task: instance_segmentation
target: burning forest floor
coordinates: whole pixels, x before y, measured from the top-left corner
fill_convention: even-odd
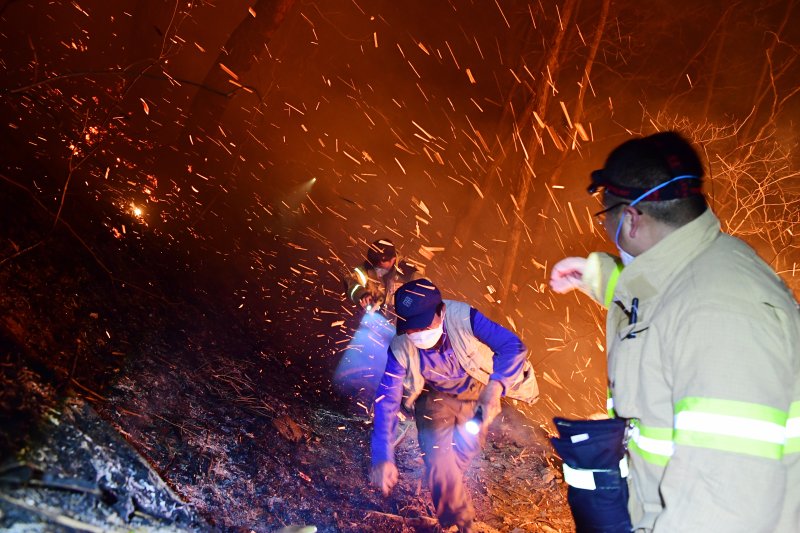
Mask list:
[[[402,478],[393,495],[384,500],[368,483],[370,418],[363,413],[354,413],[341,406],[321,406],[272,395],[258,378],[262,368],[275,367],[275,361],[232,363],[229,357],[212,358],[197,368],[172,366],[167,373],[152,370],[161,366],[141,364],[134,373],[136,379],[122,378],[101,410],[138,447],[179,494],[214,526],[224,530],[268,531],[291,525],[316,525],[320,531],[436,531],[429,495],[423,481],[423,467],[416,440],[416,429],[410,421],[400,433],[397,456]],[[485,531],[567,531],[572,528],[561,480],[541,439],[532,434],[523,442],[513,436],[521,433],[511,428],[516,418],[508,415],[494,426],[488,446],[466,474],[480,519],[487,525]]]
[[[56,478],[84,476],[85,486],[93,487],[101,480],[100,489],[111,498],[72,491],[60,495],[52,488],[33,485],[8,492],[2,506],[6,515],[0,525],[10,528],[15,521],[52,520],[53,513],[76,520],[73,524],[94,525],[103,530],[139,529],[175,530],[272,531],[288,526],[314,525],[321,531],[437,531],[417,446],[415,426],[408,422],[397,450],[401,480],[393,495],[385,500],[367,485],[370,418],[333,408],[295,404],[272,397],[248,377],[249,371],[258,375],[256,367],[212,361],[198,368],[164,365],[166,372],[152,371],[162,367],[142,358],[132,377],[122,377],[106,398],[88,397],[110,424],[146,457],[153,469],[173,490],[167,489],[157,476],[142,470],[137,454],[112,437],[102,440],[97,435],[103,422],[80,400],[69,400],[61,408],[68,415],[47,423],[44,429],[56,433],[29,447],[24,463],[47,470]],[[563,485],[541,439],[521,441],[511,436],[512,419],[507,416],[493,427],[488,445],[466,474],[483,531],[572,531]],[[90,420],[95,432],[84,429]],[[19,502],[28,502],[20,514]],[[94,456],[87,458],[87,450],[95,450]],[[84,439],[69,438],[74,433]]]
[[[295,526],[316,526],[318,531],[437,531],[412,423],[396,447],[401,479],[392,496],[384,498],[368,484],[370,417],[354,400],[333,395],[328,378],[317,368],[312,372],[307,354],[288,353],[283,340],[291,323],[269,329],[216,307],[207,292],[186,289],[202,286],[202,277],[177,274],[169,278],[161,255],[140,257],[140,263],[101,263],[97,256],[112,257],[120,243],[102,241],[90,254],[71,233],[52,229],[48,214],[19,224],[20,214],[42,212],[7,190],[16,202],[4,214],[0,296],[0,528],[16,531],[274,531]],[[531,425],[509,404],[493,426],[486,446],[465,476],[484,531],[570,531],[574,528],[566,501],[566,490],[543,431]]]

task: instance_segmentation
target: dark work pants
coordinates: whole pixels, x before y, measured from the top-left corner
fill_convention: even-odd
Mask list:
[[[473,416],[477,402],[473,399],[466,400],[433,390],[427,390],[417,399],[415,405],[415,415],[420,444],[424,457],[428,484],[432,494],[433,503],[441,526],[445,528],[455,525],[462,527],[470,526],[474,518],[474,511],[470,497],[463,483],[463,474],[472,459],[478,454],[486,438],[486,428],[482,427],[479,436],[469,435],[464,429],[465,423]]]

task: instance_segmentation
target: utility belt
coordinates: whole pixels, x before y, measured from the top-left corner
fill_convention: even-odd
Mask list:
[[[633,531],[628,511],[628,466],[626,454],[627,425],[624,419],[614,418],[598,420],[570,420],[562,418],[553,418],[560,437],[551,438],[552,443],[563,462],[564,479],[568,486],[567,496],[578,533],[619,533]]]

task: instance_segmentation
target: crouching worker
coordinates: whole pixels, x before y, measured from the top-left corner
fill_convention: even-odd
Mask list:
[[[423,278],[403,284],[395,293],[395,311],[397,315],[397,331],[390,344],[386,368],[376,394],[374,428],[372,438],[372,482],[388,496],[398,479],[398,471],[395,465],[393,443],[401,402],[407,410],[414,409],[421,450],[424,457],[427,480],[440,524],[444,529],[457,524],[460,531],[473,531],[474,509],[463,484],[463,473],[485,442],[488,427],[501,410],[500,397],[505,396],[532,403],[538,398],[538,388],[533,370],[526,358],[527,349],[515,334],[490,320],[466,303],[442,299],[440,292],[429,280]],[[482,417],[480,430],[474,436],[464,427],[478,412]]]

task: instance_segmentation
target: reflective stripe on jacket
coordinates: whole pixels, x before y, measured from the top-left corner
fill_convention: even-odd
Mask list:
[[[636,528],[658,532],[708,531],[745,532],[797,532],[800,525],[800,386],[800,311],[789,290],[772,270],[742,241],[720,232],[718,219],[709,211],[669,235],[619,273],[607,319],[609,383],[617,416],[633,420],[628,445],[631,462],[630,510]],[[583,281],[591,286],[594,298],[603,303],[618,261],[605,254],[591,254]],[[632,324],[630,314],[635,298],[638,303],[638,321]]]
[[[390,320],[394,318],[394,294],[399,287],[409,281],[422,277],[422,272],[413,264],[405,260],[398,258],[393,268],[384,276],[380,277],[375,269],[370,263],[366,262],[348,271],[345,276],[345,289],[348,299],[357,305],[365,294],[370,294],[373,300],[373,304],[382,310]]]

